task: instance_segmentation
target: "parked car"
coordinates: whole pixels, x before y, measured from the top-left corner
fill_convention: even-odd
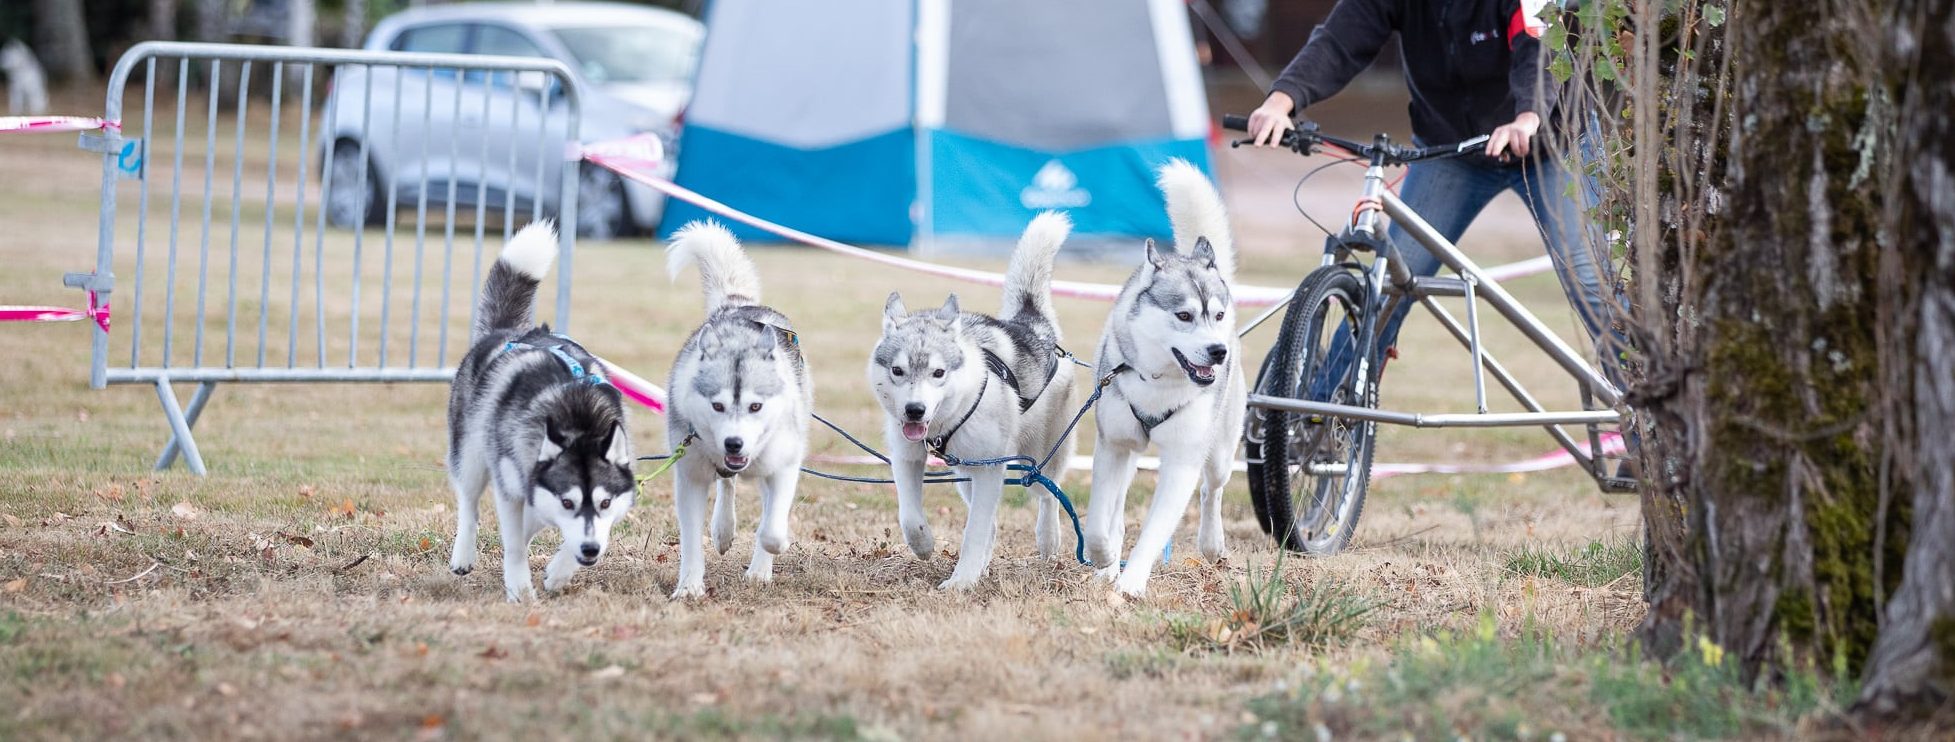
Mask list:
[[[538,123],[548,127],[547,141],[561,142],[567,121],[566,97],[553,76],[537,73],[494,73],[345,66],[336,74],[327,106],[333,142],[321,141],[322,171],[331,170],[325,201],[330,222],[344,228],[384,221],[390,187],[400,208],[418,204],[425,182],[427,203],[445,205],[452,187],[458,210],[473,210],[479,186],[488,210],[499,216],[511,197],[524,217],[539,197],[545,214],[557,213],[563,158],[538,146]],[[688,100],[705,28],[697,20],[669,10],[609,3],[516,4],[486,3],[417,8],[386,17],[369,35],[365,49],[552,58],[567,64],[582,95],[580,141],[599,142],[652,132],[666,143],[665,176],[676,160],[677,118]],[[655,227],[663,211],[663,195],[600,168],[581,166],[575,225],[580,236],[602,238]]]

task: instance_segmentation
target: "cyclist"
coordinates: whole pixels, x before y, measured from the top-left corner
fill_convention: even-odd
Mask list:
[[[1372,62],[1394,32],[1398,34],[1415,140],[1421,144],[1451,143],[1490,133],[1486,155],[1412,163],[1400,189],[1401,199],[1447,239],[1455,243],[1485,206],[1502,191],[1513,190],[1529,205],[1566,292],[1605,359],[1614,359],[1623,343],[1615,333],[1603,334],[1611,315],[1602,272],[1585,239],[1584,209],[1596,200],[1593,183],[1540,153],[1533,140],[1554,111],[1557,93],[1544,71],[1538,12],[1546,0],[1340,0],[1276,81],[1266,99],[1250,116],[1248,130],[1257,145],[1276,146],[1299,110],[1332,96]],[[1435,274],[1441,263],[1395,224],[1388,232],[1412,274]],[[1342,376],[1352,360],[1348,334],[1335,337],[1325,378],[1317,380],[1312,397],[1320,398],[1325,386]],[[1411,303],[1401,303],[1383,327],[1377,348],[1391,350]],[[1620,387],[1614,361],[1602,363],[1602,372]]]

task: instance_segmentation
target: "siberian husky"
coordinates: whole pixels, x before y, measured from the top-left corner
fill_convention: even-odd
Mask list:
[[[1072,414],[1073,370],[1058,354],[1059,333],[1050,296],[1052,264],[1072,225],[1063,214],[1047,212],[1032,220],[1013,253],[1007,275],[1000,318],[960,311],[955,294],[940,308],[907,314],[899,294],[893,292],[886,303],[882,334],[867,369],[872,391],[886,412],[886,436],[899,497],[899,520],[905,540],[919,558],[930,559],[936,547],[921,500],[927,455],[937,451],[967,461],[1014,455],[1043,457],[1061,442]],[[941,589],[969,589],[979,581],[991,560],[1006,469],[998,465],[954,467],[968,482],[958,484],[969,508],[958,563]],[[1042,558],[1060,553],[1060,509],[1051,498],[1038,495],[1036,541]],[[1073,449],[1062,447],[1048,476],[1058,480]]]
[[[1096,408],[1098,436],[1094,453],[1091,497],[1085,530],[1089,558],[1121,594],[1143,596],[1152,568],[1161,558],[1197,486],[1203,495],[1197,547],[1209,559],[1219,559],[1224,549],[1220,509],[1222,491],[1229,478],[1236,439],[1247,405],[1231,292],[1236,259],[1223,206],[1212,184],[1198,169],[1178,158],[1160,169],[1158,183],[1166,198],[1177,251],[1165,252],[1148,242],[1145,263],[1128,279],[1110,315],[1099,345],[1097,374],[1115,376]],[[1156,487],[1144,524],[1123,571],[1119,560],[1124,538],[1124,504],[1141,452],[1156,443],[1161,461]]]
[[[552,225],[542,221],[523,228],[507,243],[481,288],[472,348],[460,362],[452,385],[449,412],[450,448],[446,467],[457,498],[458,526],[450,567],[461,576],[473,570],[477,558],[478,504],[485,484],[493,483],[503,554],[504,594],[513,603],[536,598],[528,562],[529,543],[544,528],[556,526],[564,542],[545,570],[545,590],[561,589],[581,566],[592,566],[606,550],[611,526],[629,510],[635,499],[632,445],[624,424],[621,393],[608,383],[597,360],[574,341],[532,324],[531,311],[538,282],[550,269],[559,245]]]
[[[8,113],[18,115],[37,115],[46,113],[49,106],[45,71],[27,45],[15,39],[8,39],[0,49],[0,70],[5,72],[8,85]]]
[[[729,549],[735,524],[734,477],[748,477],[759,480],[761,515],[746,578],[760,583],[772,580],[774,557],[790,546],[789,513],[806,450],[814,389],[789,318],[760,304],[759,275],[733,235],[722,225],[708,221],[690,223],[678,231],[668,245],[668,271],[674,280],[689,264],[698,266],[708,317],[679,351],[669,383],[668,438],[688,450],[673,466],[675,507],[680,528],[680,566],[673,599],[705,595],[703,542],[707,489],[717,488],[710,532],[721,555]]]

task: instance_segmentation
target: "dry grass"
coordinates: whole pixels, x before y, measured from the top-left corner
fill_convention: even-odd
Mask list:
[[[987,582],[970,596],[935,592],[954,555],[919,563],[894,537],[894,497],[882,488],[808,481],[792,515],[796,542],[766,588],[739,580],[751,535],[708,564],[709,598],[692,606],[667,601],[677,559],[668,483],[652,484],[603,563],[577,577],[567,593],[527,607],[502,604],[493,528],[484,528],[484,566],[464,579],[445,570],[453,503],[441,471],[444,390],[434,385],[221,386],[198,433],[212,476],[147,470],[166,433],[150,389],[88,390],[85,329],[77,324],[0,326],[0,709],[0,737],[521,736],[1221,737],[1243,724],[1244,702],[1304,665],[1364,662],[1405,632],[1474,628],[1482,614],[1580,643],[1618,635],[1642,614],[1634,577],[1592,587],[1507,570],[1521,548],[1572,553],[1591,541],[1632,536],[1635,500],[1600,496],[1581,474],[1397,478],[1378,482],[1352,552],[1330,560],[1288,560],[1284,575],[1299,591],[1330,582],[1382,604],[1346,642],[1319,647],[1278,643],[1258,651],[1175,650],[1169,631],[1178,616],[1226,617],[1246,560],[1273,561],[1237,481],[1225,510],[1234,557],[1219,565],[1196,564],[1187,538],[1143,604],[1115,605],[1078,565],[1036,560],[1022,495],[1003,514],[1001,551]],[[874,431],[874,411],[860,377],[884,293],[897,286],[923,302],[953,289],[981,307],[992,292],[790,248],[757,249],[770,302],[796,318],[818,382],[818,408],[849,429]],[[75,304],[57,277],[92,264],[99,165],[64,135],[0,141],[0,177],[17,184],[0,203],[0,299],[10,303]],[[581,246],[575,266],[577,334],[591,348],[660,381],[674,348],[701,314],[694,286],[666,284],[657,251],[642,242]],[[1472,401],[1464,357],[1428,322],[1411,323],[1386,398],[1414,407],[1462,409]],[[1392,433],[1381,443],[1379,460],[1506,460],[1546,448],[1539,431]],[[1315,263],[1316,244],[1292,217],[1283,229],[1246,229],[1246,283],[1287,285]],[[1278,180],[1296,165],[1227,154],[1243,203],[1268,204],[1255,178]],[[1509,332],[1489,343],[1552,401],[1571,397]],[[1552,277],[1531,277],[1510,287],[1558,327],[1574,327]],[[1074,348],[1091,348],[1104,306],[1063,300],[1059,307]],[[930,494],[940,544],[953,548],[963,510],[948,490]],[[664,450],[661,421],[638,414],[634,434],[644,451]],[[1121,266],[1063,265],[1065,278],[1117,282]],[[346,233],[328,233],[329,272],[345,274]],[[127,354],[127,304],[118,303],[116,353]],[[1492,264],[1526,253],[1521,243],[1482,252]],[[817,449],[845,454],[845,444],[824,436]],[[328,305],[329,319],[343,324],[352,308]],[[1247,344],[1267,347],[1269,327]],[[1135,529],[1146,497],[1127,516]]]

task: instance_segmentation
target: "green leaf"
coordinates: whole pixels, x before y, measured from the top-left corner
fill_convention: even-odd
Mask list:
[[[1721,26],[1725,22],[1726,15],[1724,7],[1720,5],[1710,4],[1704,5],[1703,15],[1706,22],[1713,28]]]

